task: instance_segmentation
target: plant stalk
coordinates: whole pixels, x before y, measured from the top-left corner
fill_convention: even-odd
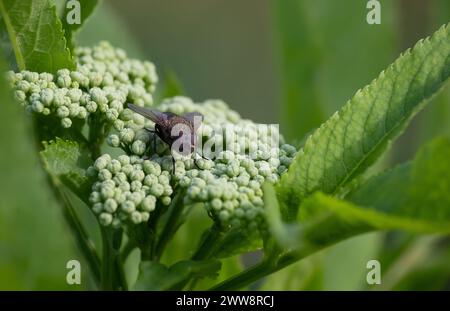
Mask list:
[[[123,267],[120,251],[120,246],[122,238],[122,230],[102,227],[101,230],[103,250],[101,285],[102,290],[128,290],[128,288]]]

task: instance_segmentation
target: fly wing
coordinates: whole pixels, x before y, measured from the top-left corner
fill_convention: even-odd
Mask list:
[[[157,124],[164,125],[173,117],[175,116],[175,114],[168,112],[161,112],[155,109],[140,107],[130,103],[128,103],[127,107],[136,113],[137,113],[143,116]]]
[[[191,112],[183,115],[183,118],[188,121],[191,126],[194,130],[195,132],[199,128],[204,118],[204,117],[201,113],[197,112]]]

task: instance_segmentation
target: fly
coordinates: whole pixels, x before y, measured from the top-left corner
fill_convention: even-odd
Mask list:
[[[140,107],[129,103],[128,108],[137,113],[154,122],[155,126],[153,130],[147,128],[146,130],[158,136],[162,141],[168,145],[171,151],[173,168],[173,174],[175,169],[175,159],[172,153],[174,146],[176,151],[181,153],[184,155],[195,153],[197,145],[197,131],[203,120],[203,115],[198,112],[193,112],[182,115],[181,116],[171,112],[163,112],[153,109]],[[154,135],[154,147],[156,147],[156,138]],[[194,164],[198,167],[196,162],[194,156]]]

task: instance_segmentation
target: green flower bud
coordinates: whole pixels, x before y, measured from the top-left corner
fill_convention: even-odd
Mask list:
[[[108,198],[105,202],[103,208],[104,206],[104,210],[109,213],[114,213],[117,209],[117,203],[114,199],[110,198]]]
[[[220,221],[225,222],[227,222],[229,220],[230,216],[229,212],[223,210],[223,211],[220,212],[218,216],[220,220]]]
[[[69,88],[71,85],[72,81],[69,75],[65,75],[63,76],[59,76],[56,81],[57,85],[60,87],[64,87]]]
[[[222,201],[220,199],[216,198],[211,201],[211,207],[217,211],[219,211],[222,207]]]
[[[104,199],[113,198],[115,193],[114,192],[114,188],[110,187],[104,187],[102,188],[101,189],[101,195]]]
[[[24,92],[20,90],[16,90],[15,92],[14,90],[14,99],[19,102],[24,102],[26,100],[26,96],[25,92]]]
[[[120,116],[121,120],[125,121],[129,121],[133,119],[134,113],[133,111],[127,108],[123,110]]]
[[[118,119],[114,121],[113,125],[116,130],[119,131],[123,130],[125,125],[124,126],[124,122],[121,120]]]
[[[166,196],[170,196],[173,192],[173,190],[171,186],[167,184],[168,185],[164,186],[164,190],[163,195]]]
[[[133,192],[129,194],[127,199],[133,202],[134,202],[135,206],[140,205],[143,199],[143,198],[142,194],[139,192]]]
[[[101,225],[105,226],[109,226],[112,222],[113,220],[113,216],[111,214],[107,213],[101,213],[99,216],[99,221]]]
[[[133,141],[134,137],[135,134],[133,130],[129,128],[124,128],[121,132],[120,130],[119,138],[120,136],[120,140],[127,144],[129,144]]]
[[[90,194],[89,199],[89,201],[92,203],[97,203],[101,201],[101,197],[99,192],[95,191],[94,191]]]
[[[119,136],[115,134],[112,134],[108,136],[107,141],[108,145],[110,145],[112,147],[119,147],[120,145],[120,140]]]
[[[130,177],[131,180],[135,180],[140,181],[140,182],[144,180],[145,176],[144,172],[141,170],[133,170],[135,171],[131,172]]]
[[[158,183],[158,179],[157,176],[153,175],[147,175],[146,177],[145,175],[144,181],[143,183],[148,186],[151,187],[156,184]]]
[[[160,175],[158,178],[159,183],[162,185],[169,185],[170,181],[168,176],[164,175]]]
[[[63,118],[62,120],[61,118],[61,123],[62,127],[66,128],[70,128],[72,124],[72,123],[71,119],[67,118]]]
[[[150,192],[150,193],[156,197],[161,197],[163,195],[164,191],[164,187],[162,185],[158,184],[155,184],[151,187]]]
[[[79,89],[69,89],[68,94],[67,94],[71,101],[74,102],[79,102],[82,95],[82,91]]]
[[[93,101],[88,101],[86,104],[86,110],[91,113],[94,113],[97,109],[97,103]]]
[[[169,196],[165,196],[163,197],[162,197],[161,201],[163,205],[168,206],[169,206],[171,202],[171,198]]]
[[[125,155],[120,155],[118,158],[118,160],[121,164],[122,166],[128,164],[130,164],[130,160],[129,156]]]
[[[128,200],[122,203],[121,204],[121,210],[129,214],[135,211],[135,205],[133,201]]]
[[[134,170],[132,165],[130,164],[126,164],[122,166],[122,172],[123,172],[127,175],[131,175],[131,174]]]
[[[95,169],[96,169],[99,171],[102,169],[106,168],[106,167],[111,160],[110,156],[107,154],[101,156],[95,161],[94,165]]]
[[[98,178],[102,181],[108,180],[112,179],[112,173],[107,169],[101,169],[98,174]]]
[[[86,119],[88,113],[87,112],[86,108],[82,107],[78,107],[78,112],[77,117],[81,119]]]
[[[116,219],[118,218],[114,219],[113,220],[111,224],[112,227],[116,229],[120,228],[121,224],[122,224],[120,220],[121,219]]]
[[[120,172],[121,168],[121,164],[118,160],[114,159],[112,159],[107,166],[108,170],[113,174],[116,174]]]
[[[151,215],[147,212],[141,212],[142,223],[143,222],[147,222],[149,220],[150,216]]]
[[[144,211],[151,212],[155,209],[156,205],[156,199],[153,195],[149,195],[144,198],[141,203],[142,208]]]
[[[37,112],[38,113],[42,113],[44,108],[44,104],[43,106],[42,102],[38,101],[34,101],[32,104],[33,111]]]
[[[102,203],[96,203],[92,206],[92,210],[95,214],[99,214],[103,211],[103,207]]]
[[[187,195],[192,199],[196,199],[198,196],[201,190],[200,188],[195,186],[191,186],[191,188],[190,186],[187,192]]]
[[[118,187],[123,191],[130,191],[131,187],[130,183],[129,183],[126,181],[122,181],[118,183]]]
[[[138,155],[143,155],[145,153],[146,149],[146,144],[140,140],[135,140],[131,147],[132,152]]]
[[[69,108],[65,106],[62,106],[57,109],[57,116],[61,118],[65,118],[69,116],[70,112]]]
[[[140,212],[136,211],[135,211],[131,213],[131,220],[133,223],[138,224],[142,222],[142,217]]]
[[[131,191],[137,191],[141,190],[142,186],[142,183],[140,181],[136,180],[135,180],[133,181],[132,181],[130,185],[131,187]]]
[[[112,109],[107,109],[106,114],[107,119],[110,121],[114,121],[118,118],[119,114],[117,111],[118,110]]]

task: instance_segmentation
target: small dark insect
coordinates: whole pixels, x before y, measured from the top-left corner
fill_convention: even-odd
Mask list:
[[[137,113],[147,118],[155,123],[154,130],[150,129],[145,129],[154,134],[170,147],[171,153],[175,151],[180,153],[186,155],[194,153],[194,164],[198,167],[197,163],[195,161],[197,138],[196,132],[200,126],[203,119],[203,115],[197,112],[188,113],[181,116],[170,112],[163,112],[153,109],[140,107],[129,103],[128,108]],[[175,166],[175,160],[172,153],[173,172],[174,174]],[[175,150],[172,148],[176,142],[177,144]],[[154,150],[156,145],[156,140],[154,140]],[[185,149],[187,146],[188,150]]]

